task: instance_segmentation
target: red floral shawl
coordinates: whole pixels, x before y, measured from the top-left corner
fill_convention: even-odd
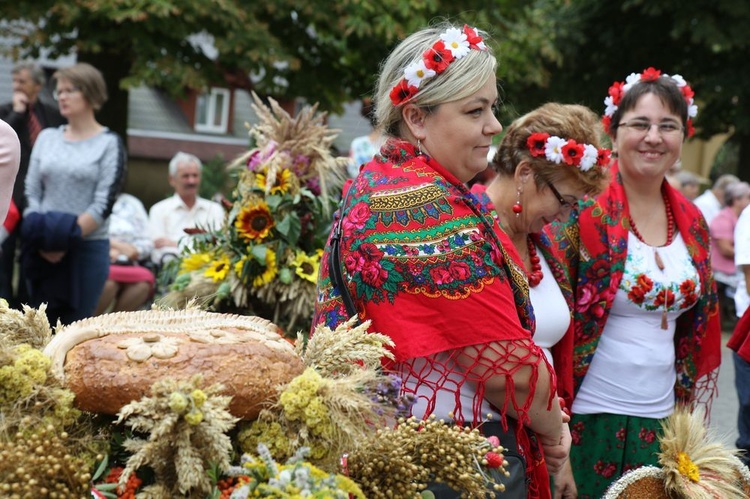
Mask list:
[[[501,232],[495,220],[461,182],[431,158],[416,154],[412,144],[392,139],[385,144],[380,155],[364,166],[349,189],[354,189],[341,211],[342,221],[341,258],[343,275],[361,320],[372,320],[371,331],[385,333],[394,340],[395,361],[385,366],[398,371],[405,380],[435,391],[434,395],[447,392],[456,405],[454,412],[457,422],[478,425],[483,421],[484,384],[489,377],[505,376],[508,394],[502,407],[497,408],[504,422],[508,404],[513,404],[521,423],[527,423],[532,395],[523,403],[515,399],[512,376],[518,370],[532,367],[531,390],[535,389],[540,362],[546,362],[543,352],[530,341],[534,325],[525,277],[506,252],[498,236]],[[338,290],[331,284],[329,262],[330,240],[322,256],[314,325],[325,324],[333,328],[348,318]],[[530,497],[549,497],[549,482],[541,448],[533,433],[518,425],[519,447],[526,456],[532,491]],[[456,384],[450,361],[465,347],[473,346],[480,351],[474,364],[490,368],[485,377],[463,380]],[[477,389],[471,408],[458,397],[461,385],[468,382]],[[435,383],[427,379],[426,371],[441,378]],[[550,405],[556,392],[553,381],[550,393]],[[532,352],[521,355],[519,347]],[[433,398],[426,407],[435,407]]]
[[[629,209],[621,179],[616,165],[612,168],[616,178],[601,195],[583,203],[579,217],[573,216],[566,225],[554,224],[544,229],[551,240],[551,250],[559,266],[569,278],[575,300],[574,321],[567,335],[552,349],[558,378],[558,392],[570,405],[585,376],[594,355],[624,270],[629,226]],[[698,209],[665,181],[662,186],[668,197],[676,224],[700,277],[702,293],[694,307],[678,317],[675,334],[676,372],[675,394],[678,401],[687,403],[704,402],[709,410],[711,400],[717,391],[718,368],[721,360],[721,333],[715,284],[710,265],[708,228]]]

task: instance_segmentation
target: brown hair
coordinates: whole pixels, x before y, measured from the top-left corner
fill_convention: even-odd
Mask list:
[[[73,85],[79,89],[86,100],[97,112],[108,99],[107,89],[106,84],[101,72],[93,66],[87,63],[77,63],[75,65],[57,70],[53,75],[54,80],[67,79]]]
[[[680,117],[683,127],[686,132],[683,137],[687,138],[688,123],[688,105],[681,91],[675,82],[669,77],[661,76],[654,80],[644,81],[640,81],[632,86],[623,96],[621,101],[611,118],[610,133],[612,137],[616,137],[621,118],[624,113],[635,108],[640,98],[644,95],[651,93],[657,96],[666,107],[674,114]]]
[[[512,176],[521,162],[526,161],[532,168],[537,186],[541,187],[548,182],[553,183],[567,179],[572,180],[573,184],[587,194],[596,195],[604,189],[610,178],[607,170],[597,165],[584,172],[577,167],[564,164],[556,164],[543,157],[533,157],[526,142],[533,133],[546,133],[566,139],[572,139],[579,143],[590,144],[595,147],[602,148],[600,138],[603,134],[603,129],[598,116],[586,107],[580,105],[548,103],[515,120],[507,129],[490,166],[501,176]]]

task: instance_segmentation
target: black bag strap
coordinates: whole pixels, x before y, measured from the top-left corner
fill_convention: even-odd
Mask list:
[[[339,218],[333,231],[331,239],[331,248],[329,254],[329,263],[330,275],[333,287],[338,289],[349,317],[353,317],[358,316],[352,297],[345,282],[344,282],[341,265],[341,251],[340,247],[342,232],[342,222],[346,205],[350,197],[353,184],[350,184],[346,196],[342,202],[339,212]]]

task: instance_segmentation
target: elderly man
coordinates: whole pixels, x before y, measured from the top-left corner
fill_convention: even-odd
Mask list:
[[[717,178],[712,187],[704,192],[694,200],[694,204],[698,207],[709,225],[716,216],[725,205],[725,190],[729,185],[740,181],[737,176],[729,174],[723,174]]]
[[[12,101],[0,106],[0,118],[8,123],[14,130],[20,142],[20,162],[12,193],[13,202],[19,213],[23,213],[26,206],[24,185],[32,148],[40,131],[45,128],[58,126],[65,123],[65,119],[60,115],[57,105],[45,103],[38,98],[45,82],[45,72],[34,62],[24,61],[16,64],[12,70]],[[17,230],[11,232],[2,245],[2,257],[0,257],[0,297],[9,299],[13,306],[17,307],[28,299],[23,276],[18,278],[18,289],[15,294],[12,288],[15,258],[19,246]]]
[[[151,259],[157,264],[163,263],[165,257],[177,255],[187,242],[185,229],[196,228],[206,229],[219,227],[223,221],[225,212],[221,205],[198,196],[201,178],[202,164],[199,158],[191,154],[178,152],[169,163],[169,182],[175,191],[174,195],[153,205],[149,212],[150,234],[154,241],[154,248]]]

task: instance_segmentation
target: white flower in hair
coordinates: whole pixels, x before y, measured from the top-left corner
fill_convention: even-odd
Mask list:
[[[445,47],[451,52],[455,59],[460,59],[469,53],[470,49],[470,45],[468,41],[467,35],[457,28],[450,28],[440,35],[440,39],[444,42]]]
[[[584,151],[580,161],[579,167],[581,171],[587,171],[591,169],[597,162],[598,156],[598,149],[590,144],[584,144]]]
[[[686,81],[681,75],[677,74],[671,76],[672,79],[676,84],[679,88],[681,88],[687,85]]]
[[[548,160],[553,163],[558,164],[562,163],[564,160],[562,149],[567,143],[567,140],[556,136],[552,136],[547,139],[545,147],[545,155]]]
[[[605,107],[605,115],[610,116],[612,116],[614,113],[618,108],[618,106],[614,104],[614,100],[612,96],[607,96],[604,101]]]
[[[408,84],[416,88],[419,88],[422,81],[431,78],[437,74],[434,70],[427,68],[423,60],[421,60],[412,64],[405,69],[404,74]]]
[[[639,82],[641,78],[641,75],[636,73],[631,73],[626,79],[625,83],[623,86],[623,92],[625,93],[630,90],[631,87]]]
[[[697,105],[694,104],[694,100],[690,99],[688,107],[688,116],[691,118],[695,118],[693,117],[697,116],[698,109]]]

